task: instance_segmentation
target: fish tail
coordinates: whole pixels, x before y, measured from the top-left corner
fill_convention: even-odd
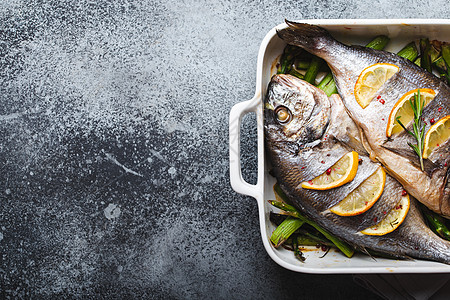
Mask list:
[[[285,21],[289,27],[281,30],[277,30],[278,36],[289,44],[296,46],[301,47],[310,52],[321,57],[321,53],[332,45],[338,43],[329,33],[327,30],[318,26],[304,23],[298,23],[286,20]]]

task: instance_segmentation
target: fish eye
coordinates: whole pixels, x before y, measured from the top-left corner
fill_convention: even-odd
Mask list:
[[[290,110],[287,107],[281,106],[275,110],[275,114],[277,121],[281,124],[285,124],[291,121],[291,114]]]

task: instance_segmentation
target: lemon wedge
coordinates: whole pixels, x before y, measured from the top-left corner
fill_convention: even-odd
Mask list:
[[[366,68],[362,71],[357,80],[355,86],[354,91],[354,95],[356,100],[360,105],[363,108],[367,107],[374,97],[382,85],[391,78],[394,74],[398,72],[399,67],[395,65],[386,63],[377,63]]]
[[[396,103],[390,113],[386,130],[386,136],[389,137],[404,130],[396,120],[400,116],[400,120],[405,127],[408,127],[408,125],[414,118],[414,113],[409,100],[414,101],[414,95],[418,93],[418,89],[416,89],[408,92],[401,97]],[[426,101],[424,107],[431,102],[434,98],[436,94],[434,90],[430,89],[420,89],[420,102]]]
[[[356,174],[358,167],[358,153],[354,151],[348,153],[342,157],[330,168],[324,173],[313,179],[308,181],[302,182],[301,186],[306,189],[325,190],[335,188],[343,185],[353,180]]]
[[[358,215],[363,213],[373,206],[380,197],[383,192],[386,180],[386,174],[383,167],[379,167],[376,171],[363,182],[359,186],[336,205],[331,208],[330,211],[338,215],[343,216],[353,216]]]
[[[424,159],[428,158],[432,151],[439,146],[449,140],[450,136],[450,115],[449,115],[442,118],[437,122],[433,125],[429,129],[425,136],[424,143],[423,157]]]
[[[410,201],[408,193],[407,195],[402,197],[399,203],[377,224],[367,228],[360,232],[366,235],[384,235],[393,231],[399,227],[405,219],[410,207]]]

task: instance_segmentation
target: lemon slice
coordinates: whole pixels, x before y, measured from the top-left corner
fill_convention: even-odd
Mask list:
[[[419,89],[415,89],[404,94],[397,102],[394,106],[389,116],[388,123],[386,130],[386,136],[389,137],[394,134],[401,132],[403,129],[400,125],[396,120],[400,115],[400,120],[405,127],[414,119],[414,113],[409,100],[414,101],[414,95],[417,94]],[[420,89],[420,100],[421,102],[425,101],[425,106],[431,102],[434,98],[436,94],[434,90],[430,89]]]
[[[376,94],[380,87],[396,73],[399,69],[399,67],[395,65],[386,63],[378,63],[368,67],[362,71],[357,80],[355,86],[354,91],[354,95],[356,100],[360,105],[363,108],[367,107]]]
[[[376,171],[340,202],[336,205],[331,208],[330,211],[338,215],[343,216],[354,216],[363,213],[373,206],[379,198],[383,192],[386,179],[386,174],[383,167],[379,167]]]
[[[425,136],[424,145],[423,158],[427,158],[435,148],[444,143],[450,138],[450,115],[449,115],[442,118],[437,122],[433,125],[429,129]]]
[[[330,168],[324,173],[313,179],[309,181],[302,182],[301,187],[308,189],[321,190],[325,190],[338,187],[353,180],[356,174],[358,167],[358,153],[354,151],[348,153],[342,157]]]
[[[393,231],[398,228],[405,219],[410,207],[410,201],[408,193],[407,195],[402,197],[399,203],[377,224],[367,228],[360,232],[366,235],[384,235]]]

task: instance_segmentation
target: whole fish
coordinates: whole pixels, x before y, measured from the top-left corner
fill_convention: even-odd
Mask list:
[[[328,210],[343,199],[377,169],[381,164],[371,161],[361,144],[359,130],[353,121],[347,114],[338,95],[328,98],[324,92],[308,83],[290,75],[275,75],[271,81],[265,101],[264,122],[266,150],[274,174],[280,186],[295,206],[305,215],[333,234],[364,252],[370,253],[370,250],[398,258],[417,258],[437,261],[450,264],[450,243],[436,236],[425,224],[414,199],[411,199],[410,209],[403,223],[394,231],[382,236],[363,235],[359,231],[373,225],[398,203],[402,195],[402,186],[394,179],[387,174],[383,193],[374,206],[359,216],[338,216]],[[321,191],[302,188],[301,182],[310,180],[322,174],[345,154],[353,150],[358,151],[361,162],[355,177],[350,183],[329,190]]]
[[[426,88],[436,91],[436,97],[424,108],[422,116],[426,123],[425,133],[432,124],[431,119],[437,120],[450,114],[450,87],[436,76],[395,54],[359,46],[347,46],[337,41],[324,29],[318,26],[286,21],[289,27],[278,31],[278,35],[289,44],[301,47],[313,54],[324,59],[329,66],[333,74],[337,88],[347,111],[359,128],[363,144],[373,160],[381,162],[390,174],[399,181],[408,192],[430,209],[450,219],[450,141],[435,149],[424,163],[424,172],[420,166],[418,157],[408,143],[417,144],[416,140],[405,131],[389,138],[386,137],[386,129],[389,115],[396,102],[406,93],[412,90]],[[377,63],[387,63],[396,65],[400,69],[377,91],[377,98],[384,101],[376,101],[375,97],[367,107],[363,108],[357,102],[354,95],[354,89],[358,78],[364,69]]]

